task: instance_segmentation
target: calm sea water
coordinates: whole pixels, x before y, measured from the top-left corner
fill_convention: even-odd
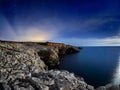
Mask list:
[[[65,56],[61,59],[61,63],[58,67],[59,69],[64,70],[68,70],[75,73],[76,74],[84,78],[87,83],[93,85],[97,87],[97,86],[104,85],[108,83],[110,83],[112,82],[116,84],[120,84],[120,47],[85,47],[78,53]]]

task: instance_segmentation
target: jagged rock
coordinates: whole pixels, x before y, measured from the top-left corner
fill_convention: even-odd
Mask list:
[[[58,49],[57,51],[59,52],[56,52],[60,55],[67,54],[75,53],[80,51],[81,48],[80,47],[70,46],[72,45],[67,45],[60,43],[56,43],[46,42],[45,46],[46,45],[50,47],[54,47]]]
[[[80,51],[80,48],[79,47],[75,47],[70,45],[67,45],[59,43],[53,43],[49,42],[43,43],[37,42],[39,43],[35,42],[16,42],[0,41],[0,47],[3,48],[3,47],[9,49],[9,52],[6,53],[8,54],[12,53],[13,55],[13,52],[10,52],[10,50],[12,51],[21,52],[25,54],[27,53],[32,55],[29,55],[34,57],[34,54],[38,54],[41,59],[49,66],[55,66],[59,64],[60,64],[59,57],[61,55],[73,53]],[[15,57],[19,58],[18,56]]]
[[[14,80],[9,80],[11,81],[4,83],[5,82],[1,82],[1,84],[0,84],[3,89],[4,87],[10,90],[14,89],[15,90],[94,90],[94,87],[91,86],[86,84],[84,80],[83,82],[83,78],[81,81],[81,78],[77,77],[72,73],[70,73],[67,71],[51,70],[49,71],[44,71],[37,73],[31,73],[31,76],[25,76],[24,78],[18,77]],[[25,73],[20,73],[23,74]],[[17,74],[16,76],[18,76]]]
[[[1,89],[11,90],[15,89],[13,90],[76,90],[79,88],[87,89],[88,88],[91,90],[94,88],[89,88],[90,86],[85,83],[82,78],[75,77],[73,73],[69,73],[68,71],[61,71],[55,70],[45,71],[47,67],[44,63],[45,62],[46,62],[51,65],[53,64],[54,65],[59,63],[59,53],[61,54],[65,54],[65,52],[64,52],[59,51],[63,49],[62,46],[63,45],[65,51],[68,49],[65,50],[66,46],[62,44],[61,47],[62,48],[55,46],[46,46],[36,45],[34,48],[34,46],[30,44],[25,45],[21,43],[10,43],[4,42],[6,43],[0,43],[0,81],[0,85]],[[41,60],[42,58],[43,60],[43,61]]]
[[[47,65],[52,66],[59,64],[59,57],[60,55],[74,53],[79,51],[79,48],[68,45],[56,43],[52,43],[46,42],[48,43],[44,43],[26,42],[28,43],[20,42],[10,42],[0,41],[0,90],[116,90],[120,90],[120,86],[118,85],[109,84],[105,86],[102,86],[96,89],[92,86],[87,84],[84,80],[83,78],[77,76],[72,73],[70,73],[67,71],[51,70],[47,70]]]
[[[20,44],[15,45],[9,44],[1,44],[0,42],[0,81],[9,81],[10,79],[14,79],[18,77],[18,76],[22,78],[26,77],[24,76],[29,76],[30,74],[30,72],[37,72],[35,73],[46,70],[47,68],[47,67],[44,63],[40,58],[34,49],[33,49],[29,47],[24,46]]]

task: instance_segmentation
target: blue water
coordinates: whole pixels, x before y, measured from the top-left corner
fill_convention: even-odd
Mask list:
[[[62,70],[67,70],[73,72],[78,75],[84,78],[87,83],[91,85],[93,85],[97,87],[98,86],[105,85],[105,84],[113,82],[114,81],[112,81],[116,73],[117,73],[116,70],[118,66],[119,61],[118,57],[119,58],[120,47],[83,47],[83,48],[79,53],[73,54],[72,54],[65,56],[61,59],[61,63],[58,68]]]

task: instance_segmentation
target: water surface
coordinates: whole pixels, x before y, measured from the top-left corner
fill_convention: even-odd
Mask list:
[[[116,83],[120,83],[120,82],[119,82],[120,78],[120,64],[119,57],[120,47],[84,47],[79,53],[73,54],[72,54],[65,56],[61,59],[61,63],[58,68],[64,70],[62,69],[67,70],[68,70],[75,73],[76,74],[84,78],[87,83],[95,86],[105,85],[106,84],[112,82]],[[119,80],[118,80],[118,77],[119,79]],[[117,81],[115,80],[117,80],[119,81]]]

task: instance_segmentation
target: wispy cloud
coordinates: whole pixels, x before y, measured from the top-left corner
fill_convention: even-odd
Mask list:
[[[87,46],[98,46],[103,45],[101,46],[107,45],[111,45],[120,46],[120,31],[117,35],[109,37],[103,38],[97,38],[97,36],[94,37],[96,38],[86,38],[86,36],[84,36],[84,39],[81,39],[81,33],[83,33],[89,35],[89,32],[93,31],[92,35],[94,35],[94,30],[96,30],[95,33],[98,29],[99,32],[101,30],[99,28],[103,26],[106,23],[110,23],[110,22],[115,20],[115,19],[110,17],[110,18],[97,17],[79,18],[80,17],[73,19],[75,18],[68,18],[64,20],[56,17],[52,18],[48,18],[41,20],[41,19],[37,21],[33,22],[30,22],[29,20],[25,20],[17,21],[15,27],[17,27],[13,29],[10,23],[1,15],[0,16],[0,20],[3,22],[0,22],[0,39],[12,40],[21,41],[45,41],[50,40],[54,41],[63,42],[70,44],[76,45]],[[76,34],[72,35],[72,33],[79,33],[80,35],[76,37]],[[73,37],[75,38],[70,38]],[[32,21],[32,19],[30,20]],[[116,31],[118,31],[117,29]],[[101,32],[100,34],[102,34]]]
[[[47,26],[45,28],[44,24],[43,26],[38,25],[40,26],[38,27],[29,26],[25,27],[20,25],[20,26],[16,24],[16,26],[15,26],[16,28],[13,28],[12,26],[6,18],[1,15],[0,16],[0,20],[3,22],[0,22],[0,39],[5,40],[21,41],[46,41],[54,38],[57,37],[58,33],[58,32],[55,27]]]
[[[88,18],[79,18],[79,17],[75,19],[68,19],[67,21],[67,19],[63,21],[62,26],[65,27],[63,28],[67,30],[68,29],[72,31],[78,31],[85,32],[83,31],[87,32],[85,31],[91,31],[95,30],[99,28],[106,23],[110,22],[113,20],[110,18],[105,18],[107,19],[103,18],[92,17]]]
[[[11,32],[12,30],[9,29],[8,31],[4,32],[2,36],[4,37],[0,37],[2,40],[2,38],[7,40],[18,41],[45,41],[55,38],[57,35],[57,31],[56,33],[53,29],[53,31],[51,30],[46,32],[45,30],[41,30],[38,28],[29,28],[25,30],[24,29],[20,30],[16,31],[18,32],[13,32],[15,31]],[[6,35],[5,37],[6,33],[10,34],[7,36]]]
[[[15,33],[11,25],[8,21],[4,16],[0,15],[0,22],[1,20],[0,25],[0,39],[9,39],[10,37],[15,35]]]
[[[120,33],[119,31],[117,35],[105,38],[90,38],[86,39],[74,38],[63,38],[56,40],[58,39],[54,40],[53,41],[59,42],[63,42],[69,44],[80,46],[120,46]]]
[[[13,39],[11,40],[22,41],[46,41],[51,39],[55,37],[56,37],[57,34],[58,33],[54,31],[56,30],[50,30],[46,32],[46,30],[41,30],[38,28],[29,28],[25,30],[24,29],[20,30],[17,31],[15,36],[10,37]]]

